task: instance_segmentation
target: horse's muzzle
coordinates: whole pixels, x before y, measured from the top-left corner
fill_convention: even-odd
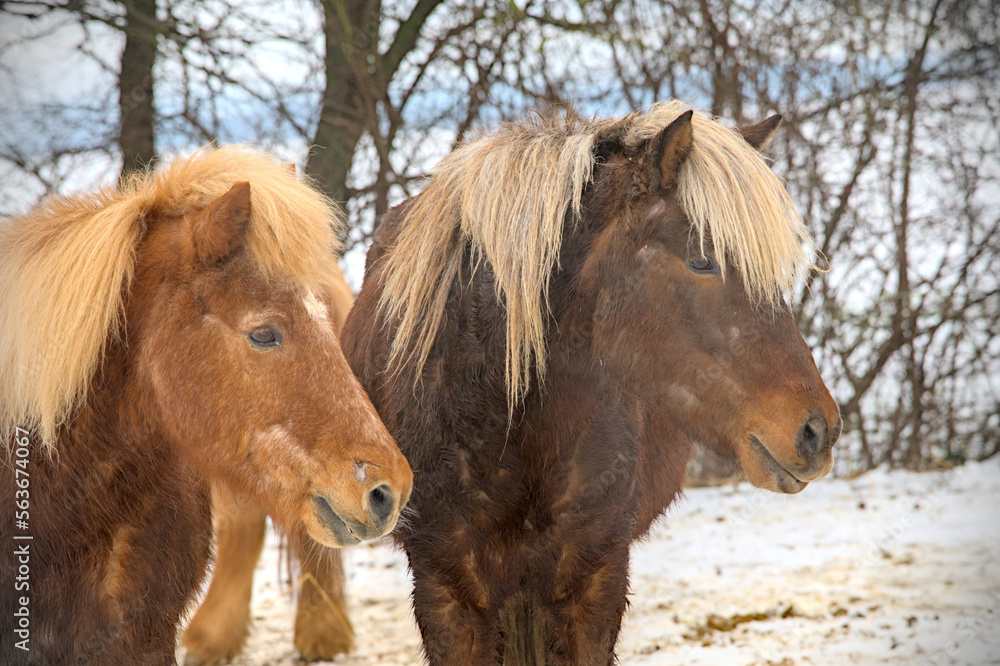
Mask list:
[[[392,491],[386,485],[381,485],[368,493],[366,512],[372,524],[365,524],[345,517],[334,509],[333,505],[323,495],[318,493],[313,496],[313,502],[318,522],[328,531],[337,547],[347,547],[382,536],[393,528],[396,504]]]

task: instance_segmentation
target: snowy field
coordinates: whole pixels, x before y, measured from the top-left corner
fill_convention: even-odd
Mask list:
[[[658,664],[763,666],[901,664],[1000,665],[1000,458],[943,472],[875,471],[852,480],[824,478],[794,497],[774,495],[745,485],[691,489],[643,542],[633,546],[631,610],[626,617],[618,649],[621,664]],[[419,638],[408,602],[410,584],[404,556],[387,544],[358,547],[347,554],[348,591],[357,641],[355,654],[335,660],[337,664],[420,664]],[[276,539],[271,538],[257,571],[253,608],[255,625],[242,664],[294,664],[292,601],[278,575]]]

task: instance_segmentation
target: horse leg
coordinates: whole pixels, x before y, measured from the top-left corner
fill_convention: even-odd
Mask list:
[[[413,593],[414,613],[423,641],[424,652],[430,666],[450,666],[457,664],[483,665],[496,663],[498,638],[496,626],[487,615],[482,603],[475,603],[466,590],[455,589],[444,583],[433,573],[423,573],[414,569],[414,589]]]
[[[306,660],[331,660],[335,655],[349,652],[353,647],[354,632],[348,619],[344,591],[344,573],[340,551],[319,545],[306,535],[301,535],[296,544],[296,553],[301,564],[302,576],[295,623],[294,643],[301,657]]]
[[[627,603],[628,544],[607,554],[586,573],[567,571],[565,576],[556,573],[555,599],[549,604],[551,629],[549,655],[544,664],[570,664],[590,666],[609,666],[615,663],[614,649]]]
[[[254,570],[264,542],[266,514],[253,504],[239,499],[220,486],[213,483],[212,493],[216,543],[216,564],[208,593],[184,634],[183,640],[189,664],[212,664],[232,658],[241,651],[249,631],[250,605]]]
[[[556,570],[549,575],[537,577],[535,586],[509,598],[500,611],[499,620],[503,638],[502,659],[503,666],[609,666],[615,663],[614,649],[626,606],[628,551],[626,546],[613,547],[596,562],[583,563],[575,555],[577,546],[566,546],[571,555],[562,557]],[[552,587],[543,585],[543,581],[553,583]]]

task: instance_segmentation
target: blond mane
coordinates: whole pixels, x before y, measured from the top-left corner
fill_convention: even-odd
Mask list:
[[[506,382],[511,406],[526,392],[532,368],[542,377],[546,364],[544,325],[549,280],[559,253],[567,211],[578,219],[583,191],[593,176],[595,140],[610,133],[623,138],[626,148],[636,147],[655,136],[689,108],[683,102],[671,101],[621,119],[586,121],[571,114],[534,118],[504,125],[493,132],[464,144],[441,161],[425,188],[410,207],[385,269],[385,284],[380,305],[384,315],[399,322],[392,346],[389,366],[397,370],[409,363],[415,364],[417,381],[440,327],[450,286],[460,268],[464,243],[469,241],[475,261],[488,260],[496,277],[497,295],[507,307]],[[776,301],[789,291],[805,269],[812,265],[813,244],[785,189],[760,154],[735,131],[697,112],[693,118],[694,146],[679,175],[677,198],[702,243],[709,234],[719,256],[739,272],[754,299]]]
[[[0,223],[0,330],[4,330],[4,343],[0,348],[0,435],[8,446],[15,426],[37,429],[45,447],[51,451],[59,425],[86,400],[87,389],[100,362],[107,340],[123,333],[123,300],[131,280],[137,250],[151,218],[182,215],[201,209],[243,180],[250,182],[252,214],[246,241],[247,250],[266,274],[288,278],[307,288],[322,288],[329,281],[331,252],[337,249],[337,232],[343,220],[339,209],[313,188],[297,179],[293,170],[270,157],[237,147],[205,149],[156,171],[134,175],[118,189],[104,188],[96,193],[54,198],[26,216]]]

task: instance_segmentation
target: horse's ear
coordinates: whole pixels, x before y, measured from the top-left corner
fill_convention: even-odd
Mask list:
[[[203,264],[213,264],[225,259],[243,244],[251,215],[250,186],[249,182],[241,182],[233,185],[229,191],[214,201],[199,213],[194,222],[192,230],[196,259]]]
[[[739,132],[750,145],[758,150],[763,150],[773,137],[775,133],[782,121],[782,115],[776,114],[758,124],[748,127],[743,127],[739,128]]]
[[[671,189],[676,187],[680,170],[691,151],[693,137],[692,124],[693,111],[689,110],[682,114],[665,128],[660,133],[654,140],[654,151],[656,162],[659,166],[660,184],[665,189]]]
[[[297,176],[297,168],[294,162],[284,163],[283,167],[294,176]]]

